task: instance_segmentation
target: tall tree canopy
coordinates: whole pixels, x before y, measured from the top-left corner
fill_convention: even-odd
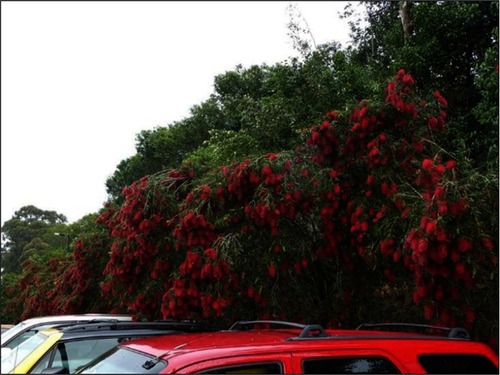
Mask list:
[[[51,233],[47,234],[49,228],[53,228],[60,224],[68,222],[65,216],[54,211],[46,211],[30,205],[23,207],[16,211],[11,219],[5,222],[1,229],[2,233],[2,246],[1,250],[2,260],[2,273],[14,272],[15,273],[20,273],[22,268],[21,263],[26,257],[25,252],[36,250],[41,251],[49,246],[47,244],[57,244],[58,239]]]

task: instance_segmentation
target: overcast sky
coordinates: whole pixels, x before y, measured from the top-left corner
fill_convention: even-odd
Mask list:
[[[64,214],[71,223],[88,214],[97,212],[106,200],[105,180],[114,173],[119,162],[135,154],[135,137],[140,131],[170,124],[189,115],[189,108],[207,99],[213,90],[214,76],[234,69],[236,65],[273,64],[297,55],[287,34],[287,2],[103,2],[87,2],[1,1],[1,218],[2,224],[23,206],[30,205]],[[349,40],[347,22],[337,16],[348,2],[327,2],[295,2],[308,23],[317,44],[335,40],[346,46]]]

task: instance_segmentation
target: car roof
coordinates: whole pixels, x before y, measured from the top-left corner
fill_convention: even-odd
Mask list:
[[[266,351],[276,349],[281,352],[287,348],[291,349],[303,346],[305,342],[309,342],[310,347],[317,346],[334,346],[333,342],[342,343],[350,342],[357,346],[360,340],[378,342],[391,340],[406,341],[413,341],[418,340],[435,342],[440,340],[448,344],[451,340],[468,341],[460,339],[452,339],[413,333],[367,331],[359,330],[326,330],[328,337],[317,337],[303,338],[299,337],[299,331],[287,329],[266,329],[262,330],[242,331],[224,331],[205,333],[191,333],[170,335],[166,337],[159,337],[135,340],[132,342],[124,343],[123,346],[157,357],[166,359],[174,353],[185,353],[189,351],[196,351],[201,352],[205,350],[211,351],[215,350],[233,352],[237,350],[244,352],[249,349],[253,351],[259,350]],[[379,344],[378,347],[383,347],[384,344]]]
[[[132,316],[128,315],[114,314],[108,314],[90,313],[88,314],[60,315],[43,316],[24,320],[2,334],[1,339],[2,346],[9,342],[20,334],[34,327],[44,325],[49,325],[67,322],[85,321],[106,319],[124,321],[132,321]]]
[[[27,325],[34,325],[40,323],[62,322],[66,321],[83,320],[89,320],[103,318],[109,319],[126,320],[132,320],[132,317],[130,315],[114,314],[108,314],[91,313],[87,314],[60,315],[54,315],[38,317],[31,318],[27,319],[22,322]]]

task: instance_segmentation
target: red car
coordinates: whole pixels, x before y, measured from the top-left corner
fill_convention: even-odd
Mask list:
[[[499,373],[497,355],[487,345],[469,340],[466,330],[412,325],[379,325],[375,327],[366,325],[356,330],[326,330],[317,325],[302,325],[294,323],[270,321],[249,321],[236,323],[230,330],[206,333],[189,333],[134,340],[120,345],[88,364],[79,374],[112,373],[197,373],[238,374],[242,373],[275,374],[290,374],[395,373],[445,373],[464,374]],[[431,328],[433,334],[407,332],[387,332],[382,329],[400,327],[407,329],[417,327]],[[446,338],[437,334],[438,330],[446,330]],[[277,326],[281,328],[261,328]]]

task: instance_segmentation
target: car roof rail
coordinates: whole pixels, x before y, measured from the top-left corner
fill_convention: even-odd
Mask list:
[[[102,329],[116,330],[153,329],[164,329],[173,331],[190,332],[198,332],[215,331],[216,329],[209,326],[191,322],[174,322],[170,321],[166,322],[157,321],[153,322],[117,321],[101,320],[103,321],[93,321],[75,324],[56,325],[54,328],[62,329],[66,332],[71,331],[97,330]]]
[[[286,328],[293,328],[304,329],[306,325],[298,323],[284,321],[272,320],[251,320],[247,321],[238,321],[233,324],[229,329],[231,331],[238,331],[251,330],[255,326],[260,324],[269,325],[280,326]]]
[[[403,323],[379,323],[371,324],[363,323],[356,328],[356,330],[369,329],[374,329],[395,328],[409,328],[425,330],[432,330],[445,331],[449,333],[446,337],[450,338],[469,339],[471,338],[470,334],[465,328],[457,327],[452,328],[448,327],[442,327],[438,326],[421,324]]]
[[[310,324],[308,325],[297,323],[285,321],[269,320],[253,320],[251,321],[238,321],[232,325],[229,329],[231,331],[237,330],[238,331],[246,330],[250,330],[256,325],[262,324],[267,325],[272,325],[281,327],[286,328],[292,328],[301,329],[301,331],[297,337],[293,337],[289,339],[302,339],[314,337],[327,337],[329,336],[321,325]]]
[[[120,322],[120,320],[112,318],[95,318],[97,319],[87,320],[79,320],[63,322],[57,323],[52,326],[53,328],[62,329],[67,327],[80,326],[92,324],[104,323],[108,324],[112,324]]]

